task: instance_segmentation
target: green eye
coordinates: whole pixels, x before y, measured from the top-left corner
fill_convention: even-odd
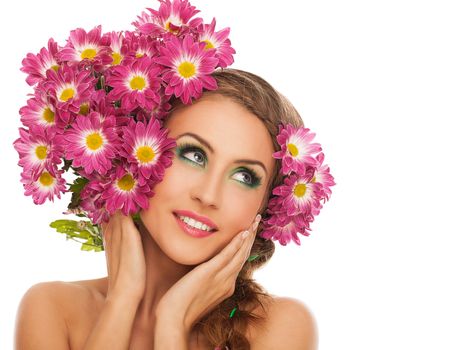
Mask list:
[[[196,166],[205,166],[207,159],[206,154],[203,149],[200,148],[195,145],[187,143],[181,143],[176,149],[176,153],[179,158],[190,163]],[[250,188],[255,188],[261,185],[261,179],[254,170],[244,167],[239,169],[233,174],[244,174],[244,176],[241,176],[241,180],[235,180]]]
[[[199,165],[204,165],[199,163],[206,159],[206,155],[204,151],[197,147],[193,145],[189,144],[181,144],[176,150],[178,157],[182,159]],[[192,157],[186,157],[187,154],[194,154],[194,156]]]
[[[254,171],[249,169],[244,168],[240,168],[241,171],[236,172],[236,174],[244,174],[243,178],[247,180],[245,181],[239,181],[242,183],[250,187],[254,188],[258,187],[261,183],[259,178]]]

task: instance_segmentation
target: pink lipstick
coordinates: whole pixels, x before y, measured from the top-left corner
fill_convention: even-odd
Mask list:
[[[210,232],[203,230],[199,229],[189,225],[180,219],[177,214],[174,213],[174,216],[178,224],[184,232],[193,237],[200,238],[202,238],[213,234],[215,231]]]

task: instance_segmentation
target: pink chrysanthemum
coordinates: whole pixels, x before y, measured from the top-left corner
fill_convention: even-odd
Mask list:
[[[141,33],[156,36],[166,33],[171,33],[176,35],[180,35],[186,32],[187,27],[191,28],[195,28],[203,22],[201,18],[191,18],[196,14],[200,12],[186,0],[176,0],[172,2],[169,0],[159,0],[161,4],[158,10],[148,8],[151,14],[143,13],[138,18],[138,20],[132,23]]]
[[[166,168],[172,164],[173,152],[170,150],[177,145],[174,139],[167,139],[168,129],[162,128],[161,123],[156,119],[151,119],[146,125],[142,122],[136,122],[132,120],[123,131],[123,149],[121,155],[126,158],[130,165],[133,173],[139,173],[138,180],[140,185],[152,180],[156,182],[162,179]],[[150,183],[152,188],[154,183]]]
[[[104,90],[97,90],[95,94],[91,98],[86,111],[80,111],[80,115],[88,115],[93,112],[97,114],[101,123],[103,123],[109,118],[114,118],[116,123],[117,130],[120,131],[120,126],[119,122],[120,118],[117,118],[118,112],[111,102],[107,100]],[[130,119],[125,114],[125,119]]]
[[[55,130],[36,126],[32,126],[30,130],[19,128],[20,136],[13,144],[20,157],[18,164],[23,167],[25,172],[29,173],[34,180],[45,170],[51,172],[55,169],[57,165],[61,163],[62,149],[60,145],[54,142]]]
[[[170,111],[172,107],[170,103],[170,97],[165,94],[163,89],[160,89],[159,92],[160,98],[160,102],[157,107],[150,111],[141,109],[136,113],[135,118],[136,121],[147,122],[154,118],[155,118],[161,121],[164,121],[166,117],[170,114]]]
[[[114,101],[121,100],[121,107],[127,111],[131,111],[137,107],[141,107],[150,110],[154,109],[160,102],[159,92],[160,84],[160,67],[156,64],[152,62],[150,58],[146,57],[140,59],[134,60],[130,65],[126,66],[119,65],[112,68],[112,72],[108,79],[107,83],[114,88],[107,96],[109,100]]]
[[[118,32],[112,31],[112,32],[104,34],[101,41],[102,45],[110,47],[110,54],[112,58],[111,66],[117,65],[121,63],[123,59],[123,55],[122,51],[124,38],[122,32]]]
[[[27,74],[26,82],[31,86],[45,79],[47,70],[52,69],[57,71],[59,67],[59,63],[55,57],[58,52],[58,45],[51,37],[48,42],[48,49],[42,48],[37,55],[30,53],[27,54],[26,58],[23,58],[21,71]]]
[[[86,61],[90,63],[95,63],[99,65],[104,65],[112,63],[113,60],[110,54],[110,48],[101,44],[101,25],[97,26],[87,33],[84,29],[80,28],[71,31],[70,36],[65,47],[57,53],[58,58],[63,61],[74,62],[78,63]]]
[[[322,184],[323,188],[323,197],[327,202],[331,194],[331,190],[330,187],[336,185],[334,178],[330,173],[329,165],[323,165],[324,157],[324,153],[319,153],[316,158],[318,162],[318,166],[313,178],[311,182],[316,182]]]
[[[25,190],[24,194],[27,196],[31,195],[35,204],[43,204],[47,198],[48,199],[54,202],[54,195],[61,199],[61,193],[65,193],[67,190],[65,186],[65,180],[61,176],[64,170],[57,170],[50,172],[47,170],[43,170],[36,179],[30,172],[24,171],[21,174],[21,181],[23,184]]]
[[[321,190],[321,186],[319,184],[311,182],[311,175],[302,175],[292,174],[285,178],[283,184],[273,189],[273,194],[281,197],[280,201],[282,204],[282,211],[285,211],[287,216],[295,215],[302,213],[309,212],[312,206],[318,206],[317,193]]]
[[[161,88],[160,91],[160,95],[161,101],[157,107],[158,108],[156,108],[152,110],[150,116],[158,119],[163,120],[168,116],[170,111],[172,107],[170,103],[169,104],[170,97],[165,95],[163,90]]]
[[[81,191],[80,196],[80,204],[81,209],[87,212],[87,216],[92,220],[93,224],[100,224],[103,222],[108,222],[110,217],[108,212],[105,206],[105,201],[102,197],[103,192],[110,179],[97,175],[98,176],[90,175],[89,178],[89,182],[85,185]]]
[[[216,54],[215,57],[219,59],[218,66],[224,68],[232,64],[234,61],[233,55],[235,52],[231,45],[230,39],[227,39],[231,28],[225,28],[217,32],[215,32],[216,21],[213,17],[211,24],[203,24],[200,32],[199,41],[206,43],[205,49],[215,49]]]
[[[311,143],[316,135],[315,133],[310,133],[308,128],[301,127],[296,128],[289,124],[287,124],[285,128],[281,123],[279,126],[279,132],[276,139],[281,146],[281,151],[275,152],[272,156],[277,159],[282,159],[282,166],[281,170],[283,174],[288,174],[291,172],[295,172],[301,175],[305,173],[307,166],[317,167],[317,160],[311,155],[322,150],[321,145],[317,143]]]
[[[71,113],[79,113],[81,104],[87,102],[93,91],[96,80],[89,71],[81,70],[74,66],[62,65],[56,73],[54,70],[50,70],[46,71],[47,79],[42,87],[49,95],[56,108]]]
[[[302,216],[294,216],[287,224],[283,225],[277,225],[273,223],[266,222],[260,236],[267,239],[277,240],[280,244],[284,246],[288,244],[292,239],[297,245],[301,245],[298,233],[304,236],[308,236],[311,234],[306,230],[310,230],[308,223]]]
[[[115,170],[111,175],[111,181],[107,184],[102,196],[102,198],[106,203],[106,208],[110,215],[113,215],[119,208],[126,215],[132,215],[138,212],[140,208],[147,209],[149,205],[149,198],[155,194],[147,183],[140,185],[135,174],[133,174],[127,166],[118,165]]]
[[[38,95],[31,98],[27,101],[27,105],[20,108],[19,112],[21,116],[21,121],[25,126],[30,127],[34,125],[41,126],[45,128],[49,128],[56,125],[55,121],[56,117],[55,107],[42,96]]]
[[[102,124],[98,112],[92,112],[87,116],[78,115],[76,119],[69,129],[62,136],[58,138],[63,145],[65,150],[65,155],[67,159],[73,160],[72,166],[77,167],[83,167],[86,174],[90,174],[95,171],[104,176],[112,167],[112,159],[117,155],[118,137],[114,129],[115,121],[112,116],[106,118]]]
[[[124,37],[122,52],[124,53],[125,57],[122,63],[123,65],[127,65],[134,60],[140,58],[145,57],[153,58],[159,54],[159,50],[160,42],[157,41],[146,35],[137,34],[133,32],[126,32],[125,39]]]
[[[185,36],[182,42],[179,38],[174,37],[166,43],[166,47],[161,47],[161,52],[162,56],[159,59],[159,63],[169,68],[163,75],[163,80],[167,82],[165,93],[167,95],[174,95],[182,100],[183,103],[187,104],[191,103],[191,97],[198,98],[202,95],[203,88],[213,90],[217,88],[216,80],[210,75],[216,67],[218,60],[215,56],[215,50],[203,50],[204,45],[198,42],[194,42],[191,36]]]

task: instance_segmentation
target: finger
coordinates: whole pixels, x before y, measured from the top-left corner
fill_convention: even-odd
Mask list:
[[[108,275],[111,280],[114,281],[116,275],[117,276],[119,264],[120,246],[120,241],[119,237],[121,232],[118,213],[114,213],[110,218],[109,222],[106,228],[106,239],[107,243],[106,245],[108,265]]]
[[[133,220],[131,216],[122,215],[121,220],[123,233],[122,234],[121,243],[123,247],[122,252],[121,260],[129,252],[133,253],[138,250],[142,249],[142,244],[141,237],[140,233]]]
[[[246,254],[248,254],[254,242],[256,236],[256,232],[260,221],[261,219],[261,215],[257,215],[252,225],[245,231],[243,232],[246,232],[246,236],[242,237],[243,241],[240,248],[236,253],[235,255],[236,257],[239,253],[240,257],[243,251]]]
[[[107,222],[103,221],[100,225],[101,228],[102,238],[103,243],[105,250],[109,240],[108,234],[108,230],[111,223],[109,222],[111,221]]]
[[[110,252],[109,244],[109,240],[105,237],[107,233],[107,229],[110,227],[107,225],[105,226],[101,226],[103,227],[102,232],[103,232],[102,235],[104,250],[106,259],[106,266],[108,274],[109,276],[110,272],[110,256],[109,252]]]
[[[243,242],[242,233],[245,231],[241,231],[222,249],[220,253],[219,253],[210,260],[214,266],[225,266],[233,257],[236,253],[242,246]]]
[[[223,248],[223,250],[210,260],[214,263],[212,264],[218,267],[220,266],[223,267],[227,265],[241,248],[245,242],[244,241],[244,237],[241,235],[246,231],[241,231],[232,239],[230,243]],[[258,223],[261,219],[261,215],[257,215],[253,225],[258,225]]]
[[[258,221],[257,221],[249,228],[247,237],[244,240],[240,248],[225,267],[225,269],[228,274],[233,273],[239,273],[249,256],[255,239],[258,226]]]
[[[113,256],[112,234],[113,228],[112,230],[113,225],[112,220],[108,220],[110,221],[102,224],[103,232],[103,242],[106,258],[106,265],[109,279],[108,282],[109,286],[112,286],[113,282],[113,270],[112,268],[114,259]]]
[[[119,209],[114,214],[113,218],[115,223],[112,234],[113,234],[112,241],[113,239],[113,267],[117,275],[119,269],[121,256],[122,246],[122,240],[123,230],[122,219],[123,215]]]

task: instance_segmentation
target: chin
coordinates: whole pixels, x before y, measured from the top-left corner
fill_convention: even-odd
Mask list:
[[[208,251],[204,254],[199,250],[195,253],[196,247],[188,247],[188,246],[183,249],[175,249],[173,244],[168,251],[162,249],[167,256],[172,260],[177,263],[183,265],[191,266],[198,265],[208,260],[212,257],[207,255]]]

